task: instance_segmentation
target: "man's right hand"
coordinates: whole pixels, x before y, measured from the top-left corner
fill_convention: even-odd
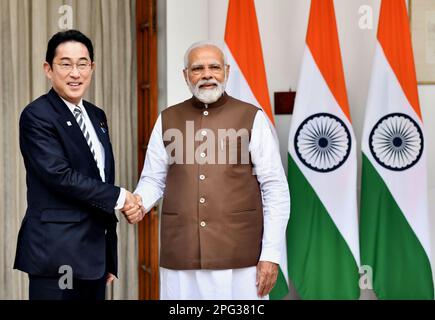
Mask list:
[[[134,224],[137,223],[142,220],[143,217],[145,213],[145,209],[144,209],[142,204],[142,200],[140,196],[136,194],[132,194],[131,192],[127,191],[126,192],[126,198],[124,206],[121,210],[121,211],[124,215],[130,224]]]

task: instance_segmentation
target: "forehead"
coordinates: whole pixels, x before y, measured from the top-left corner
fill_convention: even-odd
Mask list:
[[[90,59],[89,53],[87,47],[83,44],[79,42],[74,41],[70,41],[62,43],[56,47],[55,57],[57,57],[61,59],[63,58],[67,58],[76,59],[85,58]]]
[[[206,46],[202,47],[196,48],[191,51],[189,55],[189,63],[190,65],[195,64],[203,64],[215,62],[218,62],[222,64],[224,63],[223,54],[217,47],[211,46]]]

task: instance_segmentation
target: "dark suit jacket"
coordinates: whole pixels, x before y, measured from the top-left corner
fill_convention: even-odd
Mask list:
[[[116,226],[117,220],[114,210],[120,191],[119,187],[114,186],[114,158],[109,136],[105,112],[84,100],[84,105],[105,151],[105,167],[106,183],[102,182],[99,171],[84,137],[72,113],[53,89],[47,94],[42,96],[28,105],[22,112],[20,120],[20,147],[26,169],[27,197],[28,207],[19,232],[14,268],[33,275],[48,276],[59,276],[59,269],[63,264],[72,267],[74,277],[80,279],[97,279],[103,277],[106,272],[117,274],[117,243]]]

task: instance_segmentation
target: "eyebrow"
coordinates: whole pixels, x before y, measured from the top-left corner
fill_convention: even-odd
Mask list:
[[[74,59],[67,57],[63,57],[59,59],[62,60],[66,60],[71,61]],[[91,60],[86,57],[82,57],[78,59],[78,61],[83,60],[87,60],[87,61]]]
[[[224,65],[217,61],[213,61],[207,64],[209,67],[211,65],[218,65],[222,66]],[[201,66],[205,66],[206,64],[198,63],[192,63],[191,67],[190,65],[191,68]]]

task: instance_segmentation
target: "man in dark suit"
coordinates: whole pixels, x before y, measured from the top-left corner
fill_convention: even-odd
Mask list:
[[[14,267],[29,274],[29,299],[67,300],[77,299],[104,300],[106,283],[112,281],[117,273],[117,241],[116,226],[117,220],[114,209],[137,209],[138,220],[141,215],[141,199],[122,188],[114,185],[114,161],[105,112],[82,98],[90,84],[95,66],[92,41],[77,30],[56,33],[49,41],[44,68],[46,75],[52,84],[52,89],[45,95],[32,102],[23,110],[20,120],[20,147],[26,169],[27,195],[28,207],[20,229]]]

